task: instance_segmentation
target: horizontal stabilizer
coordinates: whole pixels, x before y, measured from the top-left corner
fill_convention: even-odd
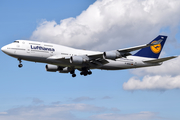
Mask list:
[[[170,57],[163,58],[152,60],[144,61],[142,62],[149,63],[158,63],[166,61],[177,57],[179,56],[172,56]]]

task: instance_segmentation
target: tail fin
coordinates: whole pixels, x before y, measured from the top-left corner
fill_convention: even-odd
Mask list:
[[[150,42],[151,43],[155,42],[159,40],[161,40],[163,41],[159,44],[155,45],[145,48],[144,48],[140,50],[132,56],[136,56],[144,57],[153,58],[158,58],[163,48],[165,42],[167,38],[167,36],[159,35],[159,36],[155,38],[155,39]]]

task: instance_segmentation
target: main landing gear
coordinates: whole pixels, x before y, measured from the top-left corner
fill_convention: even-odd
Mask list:
[[[92,73],[90,70],[88,71],[83,71],[79,74],[81,75],[88,76],[86,75],[91,75]]]
[[[20,58],[18,58],[19,63],[18,67],[21,68],[23,65],[20,63],[22,62]]]
[[[76,77],[75,70],[73,70],[69,73],[72,74],[72,77]]]
[[[92,73],[89,69],[85,68],[83,68],[79,71],[81,71],[80,74],[81,75],[88,76],[86,75],[91,75]],[[70,70],[70,74],[73,76],[71,77],[76,77],[75,70],[75,69],[71,71]]]
[[[91,71],[86,68],[82,68],[82,72],[81,70],[80,75],[85,75],[83,76],[91,75],[93,73]]]

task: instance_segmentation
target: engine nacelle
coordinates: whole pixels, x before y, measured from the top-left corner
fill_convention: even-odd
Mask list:
[[[47,69],[45,70],[51,72],[55,72],[61,70],[62,70],[62,68],[56,65],[47,64],[45,68]]]
[[[90,59],[86,56],[72,56],[70,59],[70,63],[78,64],[82,64],[82,63],[90,61],[88,60]]]
[[[116,51],[107,51],[109,52],[105,52],[104,51],[103,56],[105,59],[110,59],[114,60],[118,58],[121,58],[122,56],[120,52]]]
[[[46,67],[46,71],[53,72],[59,71],[59,73],[70,73],[68,72],[72,71],[72,69],[68,67],[65,67],[65,68],[55,65],[47,64]]]

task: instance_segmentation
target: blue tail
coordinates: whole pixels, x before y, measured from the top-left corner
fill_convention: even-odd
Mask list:
[[[159,35],[159,36],[155,38],[155,39],[150,42],[151,43],[155,42],[161,39],[163,41],[159,44],[144,48],[140,50],[132,56],[136,56],[144,57],[153,58],[158,58],[163,48],[165,42],[167,38],[167,36]]]

